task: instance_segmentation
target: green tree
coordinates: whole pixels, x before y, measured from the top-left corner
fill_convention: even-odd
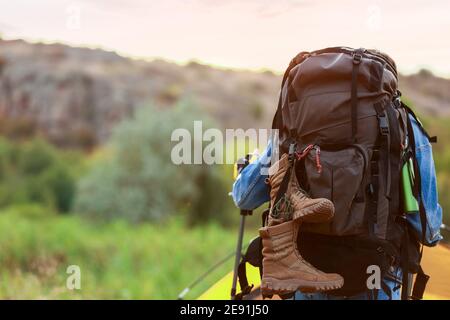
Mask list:
[[[227,195],[227,182],[218,166],[186,165],[174,165],[171,160],[172,141],[171,136],[174,129],[181,128],[192,129],[194,120],[202,120],[204,129],[213,124],[194,105],[184,101],[169,109],[157,109],[151,106],[139,109],[131,119],[124,121],[114,130],[110,145],[111,157],[95,164],[90,172],[80,181],[76,206],[78,212],[100,219],[123,218],[133,222],[148,221],[158,221],[166,217],[179,213],[184,214],[191,223],[198,223],[213,219],[223,222],[227,219],[226,213],[230,201]]]
[[[14,143],[5,139],[0,139],[0,206],[7,206],[15,204],[19,204],[34,203],[53,208],[60,212],[69,212],[73,201],[75,190],[75,179],[71,173],[71,169],[61,151],[59,151],[45,141],[37,139],[19,143]]]

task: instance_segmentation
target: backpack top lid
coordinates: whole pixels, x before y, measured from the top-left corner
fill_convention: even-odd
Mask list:
[[[358,105],[356,115],[358,120],[377,115],[373,105],[375,101],[390,100],[398,93],[398,84],[396,66],[393,60],[387,55],[375,50],[353,49],[342,47],[335,47],[310,52],[301,52],[291,62],[284,76],[277,113],[274,118],[273,128],[281,130],[281,137],[294,136],[300,139],[332,127],[350,125],[351,119],[349,115],[353,100],[357,100]],[[353,77],[355,77],[355,97],[353,97]],[[333,133],[333,137],[338,137],[339,133]],[[359,135],[364,136],[364,131]],[[357,70],[355,75],[355,65]]]

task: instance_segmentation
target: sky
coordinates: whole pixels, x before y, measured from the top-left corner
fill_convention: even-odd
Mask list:
[[[375,48],[387,52],[395,59],[401,72],[410,74],[424,67],[441,76],[450,77],[450,0],[425,1],[421,0],[398,1],[333,0],[150,0],[0,0],[0,34],[7,39],[21,38],[29,41],[54,42],[112,50],[129,57],[146,59],[159,58],[182,63],[194,60],[222,67],[257,70],[268,69],[279,72],[284,70],[292,57],[298,52],[342,45],[353,47]]]

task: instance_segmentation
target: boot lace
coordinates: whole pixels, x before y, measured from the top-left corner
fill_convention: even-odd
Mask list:
[[[278,218],[282,218],[286,220],[290,220],[293,214],[293,209],[294,209],[291,202],[286,195],[285,193],[276,204],[275,202],[271,215],[272,217],[278,219]]]

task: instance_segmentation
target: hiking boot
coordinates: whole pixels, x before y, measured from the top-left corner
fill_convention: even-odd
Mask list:
[[[268,184],[272,187],[270,192],[271,204],[271,209],[269,219],[275,219],[279,223],[286,221],[300,219],[304,222],[313,223],[318,223],[327,222],[333,218],[334,214],[334,205],[330,200],[323,198],[311,199],[306,192],[301,189],[297,180],[295,172],[292,172],[286,193],[276,205],[275,203],[276,197],[284,176],[289,166],[288,154],[283,154],[280,160],[271,166],[269,170]]]
[[[309,292],[324,291],[337,289],[343,286],[344,280],[339,274],[327,274],[317,269],[305,260],[300,255],[297,248],[297,236],[299,227],[301,222],[289,221],[274,226],[264,227],[259,230],[260,235],[262,239],[263,248],[262,252],[263,256],[263,274],[261,284],[261,289],[263,297],[270,296],[274,294],[285,294],[296,291]]]

